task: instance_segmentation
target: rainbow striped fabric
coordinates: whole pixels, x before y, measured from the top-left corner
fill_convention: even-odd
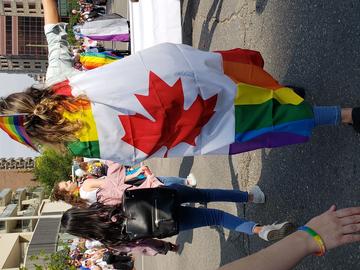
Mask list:
[[[312,107],[291,89],[281,85],[263,70],[263,59],[258,52],[239,49],[214,53],[201,52],[189,46],[165,43],[148,49],[136,55],[127,57],[121,61],[117,61],[103,67],[79,74],[53,87],[55,93],[61,95],[70,95],[80,98],[85,95],[89,100],[79,100],[75,110],[63,115],[70,120],[82,119],[85,123],[83,130],[76,134],[78,141],[68,144],[69,148],[74,155],[107,159],[130,165],[151,157],[169,157],[214,154],[234,154],[261,148],[269,148],[305,142],[309,140],[314,124]],[[174,118],[168,112],[168,106],[159,97],[165,89],[169,89],[166,96],[175,100],[184,111],[188,110],[197,99],[207,100],[215,95],[218,99],[214,113],[209,122],[201,127],[194,144],[183,141],[176,146],[167,147],[167,142],[173,140],[173,137],[164,137],[162,145],[155,153],[151,154],[137,147],[139,143],[157,143],[158,137],[152,136],[150,132],[138,135],[135,129],[151,130],[153,121],[147,121],[146,125],[140,127],[135,119],[141,119],[153,117],[149,112],[163,112],[156,118],[159,124],[154,133],[159,134],[158,130],[167,132],[167,123]],[[131,127],[126,130],[121,121],[122,115],[131,116]],[[200,119],[204,114],[200,111],[194,115]],[[125,134],[131,135],[131,140],[124,141]],[[151,103],[143,100],[151,97]],[[120,81],[118,74],[122,74]]]
[[[31,141],[24,127],[24,122],[26,114],[17,114],[15,115],[0,115],[0,128],[7,133],[9,137],[18,142],[33,149],[33,150],[38,151]]]
[[[86,52],[80,54],[80,62],[82,65],[86,70],[90,70],[107,64],[111,63],[120,59],[124,57],[122,56],[118,56],[113,54],[109,52],[98,52],[100,53],[92,52]]]
[[[100,151],[98,138],[98,134],[95,121],[93,115],[90,101],[85,99],[77,99],[76,104],[67,104],[68,111],[64,111],[63,115],[67,120],[71,121],[75,121],[79,119],[84,122],[84,126],[75,136],[78,140],[74,142],[68,144],[67,146],[71,153],[76,156],[80,156],[92,158],[100,158]],[[71,88],[68,80],[55,84],[52,88],[55,94],[60,95],[67,96],[71,96]]]
[[[94,119],[91,108],[91,103],[87,100],[82,99],[78,100],[76,105],[78,109],[74,112],[64,112],[64,117],[71,121],[79,119],[83,120],[84,126],[76,135],[79,140],[69,144],[68,148],[74,155],[87,157],[92,158],[100,158],[100,152],[98,139],[98,135]]]
[[[290,88],[281,86],[273,77],[263,70],[264,62],[259,52],[241,49],[235,49],[227,51],[219,51],[223,59],[224,73],[230,77],[237,85],[237,93],[234,101],[235,109],[235,142],[229,146],[229,154],[233,154],[252,150],[265,147],[269,148],[305,142],[309,140],[314,124],[312,107],[307,103]]]

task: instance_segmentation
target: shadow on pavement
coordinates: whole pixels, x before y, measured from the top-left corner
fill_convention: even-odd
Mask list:
[[[190,156],[191,157],[184,157],[180,165],[179,171],[178,175],[180,176],[178,177],[186,178],[189,174],[191,171],[194,161],[194,157]]]
[[[193,27],[192,23],[196,16],[199,7],[200,1],[201,0],[187,0],[186,7],[184,7],[184,4],[185,0],[181,0],[182,12],[182,40],[183,44],[193,45]]]
[[[259,184],[267,196],[267,204],[263,207],[248,205],[246,213],[247,218],[257,220],[263,223],[286,220],[296,221],[298,225],[304,224],[312,217],[325,211],[334,203],[340,208],[358,205],[360,201],[360,187],[359,183],[360,169],[360,137],[351,130],[351,127],[322,127],[316,129],[309,143],[269,150],[263,150],[261,176]],[[284,40],[276,48],[279,55],[283,56],[290,53],[285,76],[282,83],[303,86],[307,91],[307,100],[313,104],[359,106],[360,102],[359,82],[360,78],[360,55],[359,51],[360,39],[359,31],[360,1],[288,1],[286,5],[277,5],[278,19],[287,22],[277,30],[277,40]],[[295,269],[338,269],[343,270],[360,269],[359,244],[353,244],[329,252],[325,259],[312,257],[308,258]],[[254,238],[251,242],[250,252],[252,253],[264,247],[264,243]],[[272,59],[272,65],[277,73],[277,66],[285,66],[276,59]]]
[[[256,13],[259,14],[263,13],[264,9],[265,10],[268,0],[256,0]]]
[[[223,228],[216,227],[217,232],[219,233],[220,241],[220,266],[224,265],[235,260],[248,255],[249,253],[248,247],[249,241],[249,237],[248,235],[230,231],[228,236],[226,239]],[[232,156],[228,156],[228,161],[231,179],[231,183],[234,190],[239,190],[240,186],[238,182],[238,175],[235,170],[233,165]],[[237,216],[241,217],[245,217],[245,204],[236,204],[236,212]]]
[[[213,36],[216,28],[219,22],[219,18],[221,11],[223,3],[223,0],[214,0],[205,20],[203,23],[199,41],[198,48],[202,50],[208,51],[210,47]]]
[[[191,244],[193,239],[193,230],[189,230],[189,231],[180,232],[177,238],[176,239],[176,244],[180,245],[178,253],[181,254],[183,250],[186,243],[187,243]],[[194,157],[190,156],[192,157],[184,157],[180,165],[179,174],[178,172],[179,177],[186,178],[189,174],[191,171],[194,161]]]

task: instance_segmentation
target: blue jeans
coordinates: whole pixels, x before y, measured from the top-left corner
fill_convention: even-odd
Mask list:
[[[313,108],[314,116],[315,126],[328,125],[337,125],[341,123],[341,107],[339,106],[314,106]]]
[[[175,184],[186,185],[187,183],[187,179],[185,178],[175,177],[171,177],[165,176],[167,177],[161,176],[160,177],[156,177],[166,186],[170,186],[170,185]]]
[[[217,209],[197,208],[179,205],[178,210],[179,230],[184,231],[207,226],[218,225],[231,230],[244,233],[251,235],[253,234],[253,229],[256,224],[255,222],[249,221]],[[237,190],[206,189],[193,188],[176,184],[174,184],[169,187],[177,190],[178,194],[179,203],[204,202],[232,202],[243,203],[248,201],[248,193]]]

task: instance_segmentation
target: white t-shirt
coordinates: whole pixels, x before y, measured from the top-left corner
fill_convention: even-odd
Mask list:
[[[100,248],[104,246],[100,241],[94,240],[86,240],[85,242],[85,246],[87,249]]]
[[[80,198],[81,198],[88,201],[89,205],[90,204],[97,202],[97,196],[96,196],[98,189],[95,189],[91,191],[86,191],[82,188],[84,187],[80,187],[79,194],[80,194]]]

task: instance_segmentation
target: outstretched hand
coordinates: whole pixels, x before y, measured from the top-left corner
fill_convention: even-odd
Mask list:
[[[337,210],[335,205],[332,205],[329,210],[320,215],[313,218],[305,225],[315,230],[319,234],[323,241],[327,250],[346,244],[354,242],[360,241],[360,207],[354,207]],[[319,248],[313,240],[312,245],[313,252],[317,252]]]

